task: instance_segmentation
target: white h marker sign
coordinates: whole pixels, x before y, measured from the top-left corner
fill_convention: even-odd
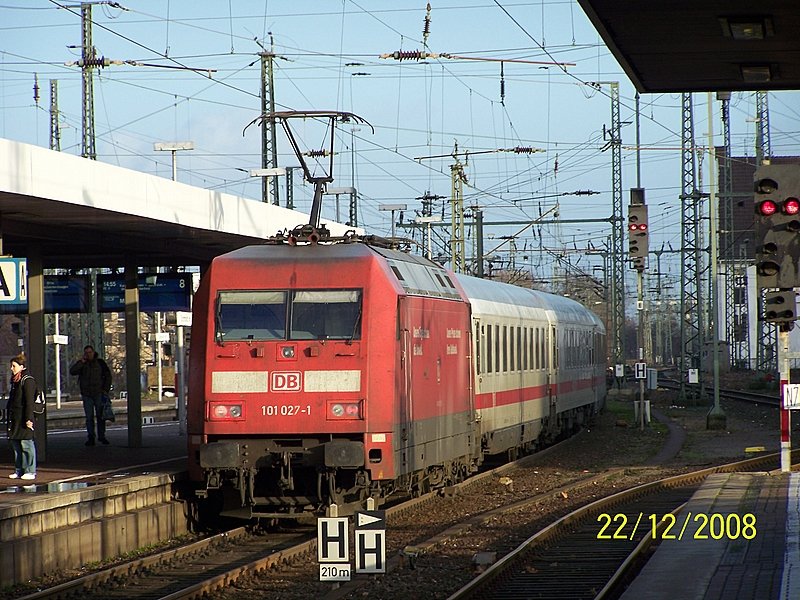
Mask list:
[[[355,513],[355,553],[356,573],[386,573],[386,548],[385,511],[363,511]]]
[[[318,536],[317,540],[318,554],[318,561],[322,563],[349,563],[349,550],[348,519],[345,517],[327,517],[318,519]]]

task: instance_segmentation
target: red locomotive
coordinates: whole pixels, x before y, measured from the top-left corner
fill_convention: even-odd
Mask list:
[[[395,491],[418,493],[461,480],[477,469],[487,454],[528,452],[544,441],[575,429],[600,407],[605,397],[605,331],[599,318],[576,302],[554,295],[460,275],[420,257],[353,239],[323,244],[313,234],[304,245],[292,239],[244,248],[214,259],[195,294],[188,408],[189,472],[198,494],[225,514],[246,517],[292,517],[323,512],[333,502],[347,515],[373,497],[379,504]]]

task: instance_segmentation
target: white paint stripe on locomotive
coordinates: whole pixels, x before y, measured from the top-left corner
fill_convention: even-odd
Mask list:
[[[212,374],[212,393],[263,393],[268,392],[268,371],[214,371]]]
[[[361,370],[319,370],[317,371],[305,371],[304,376],[304,392],[357,392],[361,390]]]

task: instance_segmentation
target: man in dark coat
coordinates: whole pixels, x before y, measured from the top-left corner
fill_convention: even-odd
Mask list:
[[[8,438],[13,449],[15,461],[15,471],[8,477],[12,479],[34,480],[36,476],[36,451],[34,439],[34,402],[36,394],[36,381],[26,373],[26,359],[23,353],[10,360],[12,375],[11,387],[7,407]]]
[[[105,361],[99,358],[91,344],[84,347],[84,356],[70,367],[70,374],[78,376],[86,421],[88,439],[85,446],[95,446],[95,421],[96,419],[97,439],[104,445],[110,444],[105,435],[106,426],[103,417],[103,408],[104,396],[109,398],[112,381],[111,372]]]

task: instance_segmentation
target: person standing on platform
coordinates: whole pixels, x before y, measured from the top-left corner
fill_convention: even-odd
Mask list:
[[[105,435],[105,421],[103,417],[103,407],[104,395],[110,395],[112,379],[110,370],[104,360],[99,357],[91,344],[84,347],[84,356],[70,367],[70,374],[78,377],[85,415],[88,438],[85,446],[95,446],[95,422],[96,420],[97,439],[104,445],[110,444]]]
[[[15,471],[8,476],[12,479],[33,480],[36,476],[36,450],[34,438],[34,425],[35,421],[34,406],[37,385],[34,378],[26,372],[26,356],[22,353],[10,360],[12,378],[7,407],[8,438],[14,453],[15,463]]]

